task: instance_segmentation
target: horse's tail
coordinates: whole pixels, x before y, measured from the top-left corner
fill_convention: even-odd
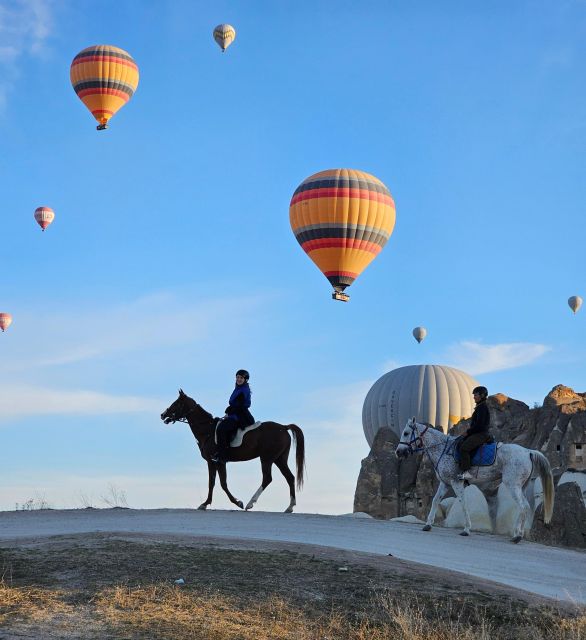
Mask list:
[[[296,481],[297,489],[301,490],[304,481],[305,461],[305,447],[303,431],[297,425],[291,424],[286,427],[291,431],[296,444]]]
[[[535,451],[531,451],[530,456],[533,464],[539,473],[541,480],[543,489],[544,521],[546,524],[550,523],[553,514],[554,498],[555,491],[554,486],[553,477],[549,461],[541,452]]]

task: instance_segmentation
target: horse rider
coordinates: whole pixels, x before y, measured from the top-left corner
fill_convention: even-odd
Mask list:
[[[211,460],[216,463],[225,463],[229,455],[230,444],[239,428],[243,429],[253,424],[255,420],[249,409],[251,405],[251,390],[248,383],[250,376],[248,371],[241,369],[236,372],[235,387],[230,397],[228,406],[225,411],[225,415],[218,425],[216,430],[217,442],[217,449]]]
[[[493,441],[489,432],[490,422],[490,413],[486,402],[488,395],[487,387],[481,386],[473,388],[473,396],[476,406],[472,415],[470,426],[464,436],[459,448],[460,454],[460,461],[459,463],[461,472],[457,478],[461,480],[469,480],[473,478],[470,472],[471,465],[471,455],[474,450],[486,443]]]

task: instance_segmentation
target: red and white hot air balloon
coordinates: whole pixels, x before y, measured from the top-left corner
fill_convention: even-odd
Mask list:
[[[7,313],[4,312],[0,313],[0,328],[3,333],[8,327],[9,327],[12,322],[12,317],[10,313]]]
[[[55,215],[53,210],[49,207],[41,206],[36,209],[34,215],[35,219],[43,231],[53,222]]]

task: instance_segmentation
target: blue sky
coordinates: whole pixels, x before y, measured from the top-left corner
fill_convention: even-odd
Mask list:
[[[110,484],[122,489],[132,507],[194,507],[206,496],[206,471],[191,435],[181,424],[165,428],[158,416],[182,388],[215,414],[223,412],[238,367],[250,369],[255,417],[300,425],[306,432],[309,476],[298,510],[331,513],[350,512],[361,459],[369,452],[361,427],[361,403],[375,379],[396,366],[421,363],[453,365],[466,371],[490,388],[533,405],[559,382],[586,392],[586,309],[573,316],[566,303],[570,295],[586,295],[586,265],[583,251],[586,147],[586,1],[516,2],[279,2],[241,1],[105,2],[0,1],[0,172],[2,188],[0,310],[12,313],[15,322],[0,338],[0,436],[5,454],[0,475],[0,510],[40,495],[57,508],[101,504]],[[289,226],[288,207],[293,190],[310,174],[338,166],[372,172],[389,187],[397,205],[397,227],[384,250],[349,290],[349,304],[332,302],[328,283],[296,243]],[[69,85],[69,65],[77,51],[100,42],[129,50],[142,72],[135,98],[112,119],[110,130],[101,133]],[[247,500],[261,481],[257,461],[229,467],[232,492]],[[284,480],[277,476],[257,508],[284,509],[288,502]],[[238,38],[223,55],[210,34],[220,21],[234,24]],[[40,204],[54,208],[56,220],[43,235],[31,216]],[[410,334],[416,325],[428,327],[428,338],[419,346]],[[229,506],[217,489],[215,507]]]

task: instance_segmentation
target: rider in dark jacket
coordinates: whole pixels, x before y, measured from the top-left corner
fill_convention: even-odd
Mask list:
[[[236,385],[230,397],[228,406],[225,411],[225,416],[218,426],[216,431],[217,439],[217,449],[216,453],[212,458],[212,462],[224,462],[228,459],[230,443],[236,434],[239,427],[243,429],[250,425],[254,424],[255,420],[249,409],[251,405],[251,391],[248,382],[250,376],[248,371],[241,369],[236,372]]]
[[[488,394],[486,387],[480,386],[473,389],[473,395],[476,405],[471,419],[471,423],[460,445],[460,468],[462,472],[457,478],[464,480],[473,478],[469,471],[471,467],[471,453],[483,444],[490,442],[492,438],[489,432],[490,422],[490,413],[486,401]]]

